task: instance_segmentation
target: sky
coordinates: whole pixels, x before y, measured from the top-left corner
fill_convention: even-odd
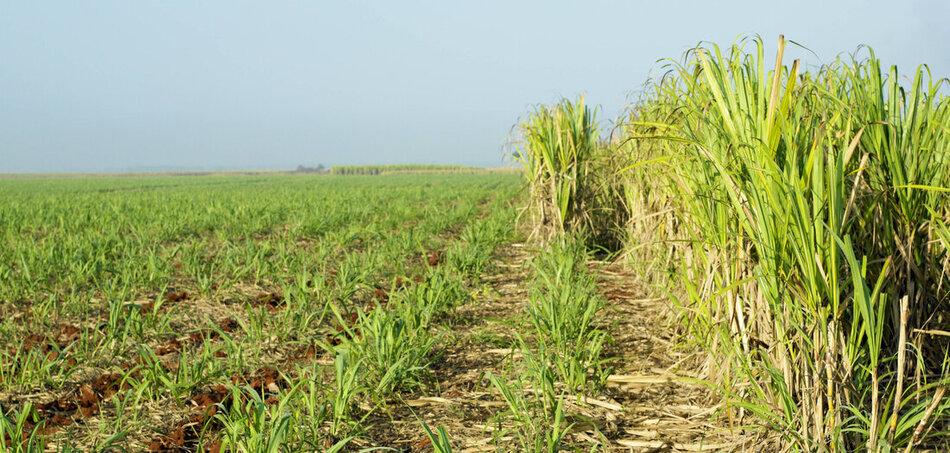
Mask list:
[[[936,78],[950,77],[950,2],[944,1],[651,1],[647,2],[595,1],[276,1],[24,1],[0,0],[0,173],[245,169],[291,169],[299,165],[426,163],[502,166],[514,123],[535,105],[584,94],[608,130],[649,78],[661,74],[664,58],[680,59],[685,51],[705,40],[727,46],[742,36],[762,36],[771,60],[779,34],[808,48],[787,50],[787,62],[797,56],[813,68],[869,44],[885,65],[897,64],[903,74],[926,62]]]

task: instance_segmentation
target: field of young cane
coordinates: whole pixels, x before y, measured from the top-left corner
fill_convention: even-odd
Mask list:
[[[3,451],[143,451],[337,451],[358,444],[368,418],[387,412],[401,394],[429,385],[427,366],[438,358],[439,344],[447,339],[447,314],[458,304],[471,300],[495,247],[512,234],[513,198],[518,192],[517,175],[404,175],[381,177],[279,176],[45,179],[0,181],[3,245],[0,251],[0,360],[0,433]]]
[[[950,447],[950,317],[950,103],[944,83],[922,66],[908,76],[884,68],[871,52],[807,70],[785,60],[783,39],[771,61],[762,42],[753,38],[729,48],[704,45],[667,64],[665,76],[649,85],[606,141],[595,113],[581,98],[535,108],[519,123],[513,157],[525,169],[521,174],[472,172],[451,166],[405,175],[401,167],[344,168],[339,175],[266,175],[170,177],[0,179],[0,451],[204,451],[223,452],[374,451],[428,452],[689,451],[947,451]]]

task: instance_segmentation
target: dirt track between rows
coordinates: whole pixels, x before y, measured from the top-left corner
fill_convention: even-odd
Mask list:
[[[609,451],[650,452],[744,451],[749,446],[738,429],[729,429],[725,416],[719,417],[714,395],[705,385],[690,381],[700,377],[702,359],[674,349],[673,332],[669,329],[668,300],[650,295],[634,274],[620,265],[608,265],[591,262],[607,304],[599,324],[609,331],[614,340],[604,354],[616,359],[605,391],[600,395],[567,401],[569,421],[575,423],[567,440],[570,445],[589,448],[596,444]],[[415,416],[432,426],[444,425],[455,447],[465,453],[497,451],[513,447],[512,436],[496,436],[495,416],[508,410],[506,404],[488,382],[487,374],[503,375],[517,363],[520,353],[511,347],[523,318],[529,276],[525,263],[533,254],[526,244],[511,244],[501,249],[494,262],[494,272],[481,278],[488,288],[471,302],[458,308],[452,324],[452,340],[442,352],[442,357],[430,367],[440,393],[406,399],[406,407],[393,407],[392,417],[384,415],[367,420],[369,441],[357,442],[358,447],[387,446],[410,452],[428,452],[432,449]]]

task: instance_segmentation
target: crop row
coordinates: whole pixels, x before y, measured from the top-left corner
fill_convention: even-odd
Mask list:
[[[773,67],[761,39],[749,39],[724,49],[709,43],[691,50],[682,61],[667,61],[664,77],[650,83],[623,119],[612,141],[602,141],[594,113],[581,99],[537,108],[521,123],[522,142],[514,156],[524,165],[532,196],[531,208],[538,237],[567,232],[580,235],[588,246],[621,256],[673,301],[683,346],[704,350],[707,383],[720,391],[725,418],[740,426],[755,426],[760,443],[781,450],[820,451],[908,451],[923,444],[946,450],[950,402],[945,393],[950,382],[946,318],[950,292],[950,97],[946,97],[946,79],[934,80],[926,65],[902,77],[895,66],[886,71],[873,52],[810,69],[784,60],[785,42],[781,37]]]

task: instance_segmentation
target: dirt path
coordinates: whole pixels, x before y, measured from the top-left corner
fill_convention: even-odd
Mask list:
[[[612,439],[618,451],[660,452],[665,451],[743,451],[747,449],[739,430],[728,428],[727,414],[717,414],[716,398],[708,388],[691,380],[703,378],[701,357],[674,349],[673,331],[669,327],[668,300],[654,297],[640,284],[636,274],[620,265],[602,265],[598,263],[592,267],[599,270],[599,284],[607,300],[606,321],[610,323],[610,332],[616,343],[606,354],[623,358],[618,363],[618,367],[608,379],[608,394],[625,408],[618,416],[618,437]]]
[[[602,327],[608,329],[615,342],[605,353],[618,359],[605,391],[595,397],[566,401],[569,421],[575,424],[565,442],[588,452],[594,444],[602,446],[598,451],[644,452],[744,451],[735,431],[726,430],[724,421],[712,419],[717,408],[712,394],[702,385],[682,380],[698,377],[699,373],[686,371],[698,361],[672,349],[672,335],[667,327],[666,300],[650,297],[634,275],[620,266],[595,266],[608,304],[602,316]],[[375,441],[358,446],[384,445],[408,452],[431,452],[432,448],[417,420],[416,415],[434,429],[439,425],[444,425],[457,452],[515,451],[513,439],[497,433],[497,415],[507,411],[507,405],[489,384],[486,374],[504,375],[510,373],[519,356],[511,347],[517,331],[525,328],[524,307],[528,292],[528,269],[523,265],[531,256],[530,248],[522,244],[512,244],[499,251],[492,274],[483,277],[484,292],[459,308],[442,357],[431,366],[439,393],[406,401],[416,414],[397,407],[389,416],[367,420],[369,437]]]

